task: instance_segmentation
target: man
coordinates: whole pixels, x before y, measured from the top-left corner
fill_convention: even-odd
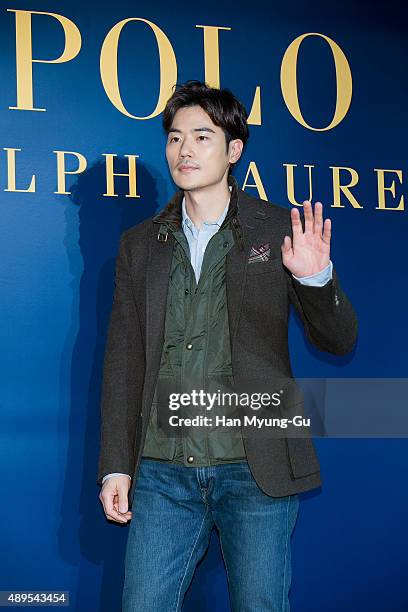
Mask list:
[[[187,430],[180,436],[161,436],[158,419],[162,389],[168,382],[187,386],[192,379],[206,388],[254,379],[266,384],[278,376],[292,378],[287,339],[289,306],[291,302],[302,320],[308,340],[321,350],[340,355],[351,351],[357,337],[357,323],[354,311],[341,288],[330,258],[331,222],[322,218],[322,203],[304,202],[304,225],[297,208],[291,210],[257,199],[240,190],[230,170],[238,161],[248,138],[247,111],[229,90],[217,90],[193,80],[175,89],[162,116],[167,137],[166,156],[170,173],[179,189],[163,211],[122,233],[116,265],[116,287],[105,357],[102,406],[102,425],[98,483],[103,485],[100,496],[107,518],[121,524],[131,520],[126,552],[123,611],[166,612],[180,609],[196,566],[206,551],[213,526],[217,528],[227,572],[232,611],[265,610],[288,611],[291,573],[290,540],[298,512],[298,493],[321,485],[319,466],[311,439],[280,436],[265,438],[246,435],[242,428],[233,435],[214,427],[209,431]]]

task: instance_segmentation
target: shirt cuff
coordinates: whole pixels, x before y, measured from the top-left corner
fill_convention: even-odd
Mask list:
[[[333,265],[331,259],[328,265],[321,271],[309,276],[301,277],[297,277],[292,274],[293,278],[294,278],[299,282],[304,285],[321,287],[323,286],[332,279],[332,275]]]
[[[129,478],[130,479],[131,479],[130,475],[122,473],[111,473],[106,475],[105,475],[102,480],[102,484],[104,484],[105,480],[106,480],[113,476],[124,475],[128,476]]]

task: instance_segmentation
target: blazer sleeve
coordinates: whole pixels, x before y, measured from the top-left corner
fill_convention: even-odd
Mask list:
[[[356,342],[358,334],[358,323],[356,314],[350,302],[342,288],[335,268],[333,267],[331,280],[321,287],[305,285],[295,279],[286,267],[289,298],[303,323],[307,338],[317,349],[337,355],[348,354],[353,348]],[[291,222],[287,234],[292,238]],[[302,224],[304,230],[304,219],[301,215]]]
[[[126,231],[121,237],[115,265],[115,288],[104,358],[101,403],[101,417],[100,448],[97,483],[102,485],[102,479],[107,474],[117,472],[134,475],[134,452],[137,429],[142,421],[138,417],[141,410],[141,399],[144,376],[144,350],[137,306],[134,298],[128,257],[126,251]]]

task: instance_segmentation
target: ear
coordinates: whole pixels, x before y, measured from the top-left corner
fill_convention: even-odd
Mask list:
[[[243,148],[243,141],[239,139],[234,139],[236,140],[231,140],[229,144],[229,162],[233,164],[234,164],[238,161],[241,156]]]

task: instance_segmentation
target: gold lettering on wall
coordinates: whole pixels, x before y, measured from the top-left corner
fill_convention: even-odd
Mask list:
[[[231,30],[231,27],[200,25],[196,25],[196,28],[203,28],[204,38],[204,72],[205,82],[211,87],[220,89],[221,85],[220,74],[219,32],[219,30]],[[251,110],[249,114],[247,122],[251,125],[262,125],[261,108],[260,87],[257,86],[255,92]]]
[[[260,198],[267,201],[268,200],[265,189],[262,182],[258,169],[255,162],[251,161],[249,164],[247,172],[244,179],[243,185],[241,189],[243,190],[247,187],[255,187],[257,190]],[[255,180],[255,184],[250,184],[247,182],[250,172]]]
[[[350,189],[359,184],[359,174],[353,167],[329,166],[332,172],[333,200],[332,208],[346,209],[347,205],[341,201],[341,195],[345,195],[353,210],[364,209]],[[141,155],[133,154],[127,154],[120,156],[128,158],[128,172],[114,172],[115,158],[119,156],[114,153],[101,153],[105,158],[106,186],[104,197],[119,197],[115,191],[115,177],[128,177],[128,193],[124,197],[133,198],[142,198],[137,192],[137,171],[136,160]],[[72,194],[66,188],[66,175],[78,175],[86,171],[87,165],[87,159],[83,154],[75,151],[53,150],[57,160],[57,190],[54,194],[65,196]],[[395,173],[400,184],[403,185],[403,170],[397,169],[385,169],[373,168],[377,175],[378,205],[375,210],[383,210],[404,211],[404,195],[400,197],[397,206],[386,205],[386,191],[390,191],[395,200],[396,196],[396,181],[392,180],[391,185],[385,186],[387,177],[385,173]],[[16,152],[21,152],[22,148],[3,147],[7,154],[7,186],[3,191],[18,193],[36,193],[36,174],[31,175],[29,187],[25,188],[17,188]],[[287,162],[281,164],[286,170],[286,189],[288,202],[294,206],[302,207],[304,199],[313,200],[313,190],[312,169],[317,166],[310,164],[304,164],[302,168],[307,168],[308,173],[309,193],[307,198],[302,199],[302,203],[296,201],[294,175],[298,164]],[[244,191],[248,188],[257,190],[257,196],[265,201],[269,201],[256,161],[250,161],[247,167],[241,189]],[[77,162],[76,168],[67,171],[68,156],[73,156]],[[344,176],[340,176],[342,171],[349,174],[349,182],[344,185]],[[251,174],[254,183],[249,183]],[[123,163],[122,159],[115,163],[121,162],[121,170]]]
[[[33,63],[43,63],[48,64],[68,62],[77,56],[81,48],[81,35],[79,30],[75,24],[69,19],[64,16],[54,13],[35,11],[30,11],[11,9],[6,10],[15,13],[16,29],[16,70],[17,92],[17,106],[9,106],[9,109],[16,110],[45,111],[45,108],[34,108],[33,95]],[[45,60],[32,58],[32,26],[31,17],[33,14],[44,15],[54,18],[62,25],[65,36],[64,49],[62,53],[58,58]]]
[[[220,87],[220,68],[219,45],[219,30],[231,30],[231,27],[200,25],[196,25],[196,28],[203,28],[204,41],[204,70],[205,82],[211,87],[219,89]]]
[[[7,175],[8,179],[7,188],[4,189],[4,191],[13,192],[35,192],[35,175],[32,175],[31,181],[29,187],[26,189],[20,189],[16,188],[16,159],[15,155],[16,151],[22,151],[18,148],[8,148],[4,147],[4,149],[7,153]]]
[[[68,195],[72,192],[66,190],[66,175],[72,175],[79,174],[85,171],[87,165],[87,161],[84,155],[80,153],[71,151],[66,151],[57,150],[53,151],[57,156],[57,191],[54,192],[55,194]],[[69,171],[65,169],[65,155],[72,155],[76,157],[79,163],[77,169]]]
[[[395,190],[395,182],[393,179],[391,186],[385,186],[384,173],[387,172],[391,172],[396,174],[401,184],[403,179],[402,170],[378,169],[375,168],[374,170],[377,174],[378,203],[376,209],[389,210],[399,211],[400,210],[404,210],[404,196],[402,195],[399,202],[397,207],[390,208],[386,206],[385,195],[385,190],[391,191],[394,198],[396,197]]]
[[[100,71],[102,83],[108,98],[119,111],[130,118],[142,120],[150,119],[158,115],[163,111],[168,100],[172,94],[172,88],[177,81],[177,64],[175,55],[171,44],[168,38],[160,28],[150,21],[142,18],[128,18],[119,22],[109,31],[103,43],[100,56]],[[155,108],[150,115],[142,117],[131,114],[124,106],[121,96],[118,78],[118,47],[120,35],[124,26],[131,21],[140,21],[149,25],[155,36],[158,48],[160,64],[160,87],[158,100]]]
[[[344,208],[345,206],[341,204],[340,198],[342,192],[354,208],[363,208],[358,202],[353,194],[351,193],[350,188],[358,184],[359,178],[357,171],[355,169],[346,167],[328,166],[332,169],[333,189],[333,199],[334,203],[330,207]],[[340,170],[348,171],[351,175],[351,181],[346,185],[340,185]]]
[[[106,192],[102,195],[112,197],[118,197],[114,189],[114,176],[120,176],[129,177],[129,193],[124,197],[131,197],[138,198],[141,196],[137,194],[136,169],[136,159],[139,155],[123,155],[128,158],[129,173],[118,173],[114,172],[114,158],[118,155],[109,153],[107,154],[102,154],[106,159]]]
[[[247,123],[251,125],[262,125],[261,104],[260,90],[260,86],[257,86],[256,88],[251,110],[248,117]]]
[[[314,131],[326,131],[332,129],[338,125],[346,115],[351,104],[352,92],[352,76],[348,61],[344,53],[334,40],[323,34],[317,33],[305,33],[296,38],[289,46],[286,51],[282,60],[280,77],[282,94],[286,105],[289,111],[296,120],[303,126]],[[311,36],[317,36],[323,38],[329,45],[333,55],[335,66],[337,91],[336,94],[336,105],[333,119],[329,125],[321,128],[313,127],[306,122],[301,112],[298,95],[297,80],[297,61],[299,49],[303,40]]]
[[[309,193],[308,197],[303,199],[301,203],[297,202],[295,198],[294,175],[294,168],[297,167],[297,164],[288,164],[284,163],[283,166],[286,167],[287,187],[287,195],[289,202],[293,205],[299,206],[303,206],[304,199],[311,201],[313,196],[312,179],[312,168],[314,168],[314,165],[310,165],[304,164],[303,167],[308,169],[309,189]]]

